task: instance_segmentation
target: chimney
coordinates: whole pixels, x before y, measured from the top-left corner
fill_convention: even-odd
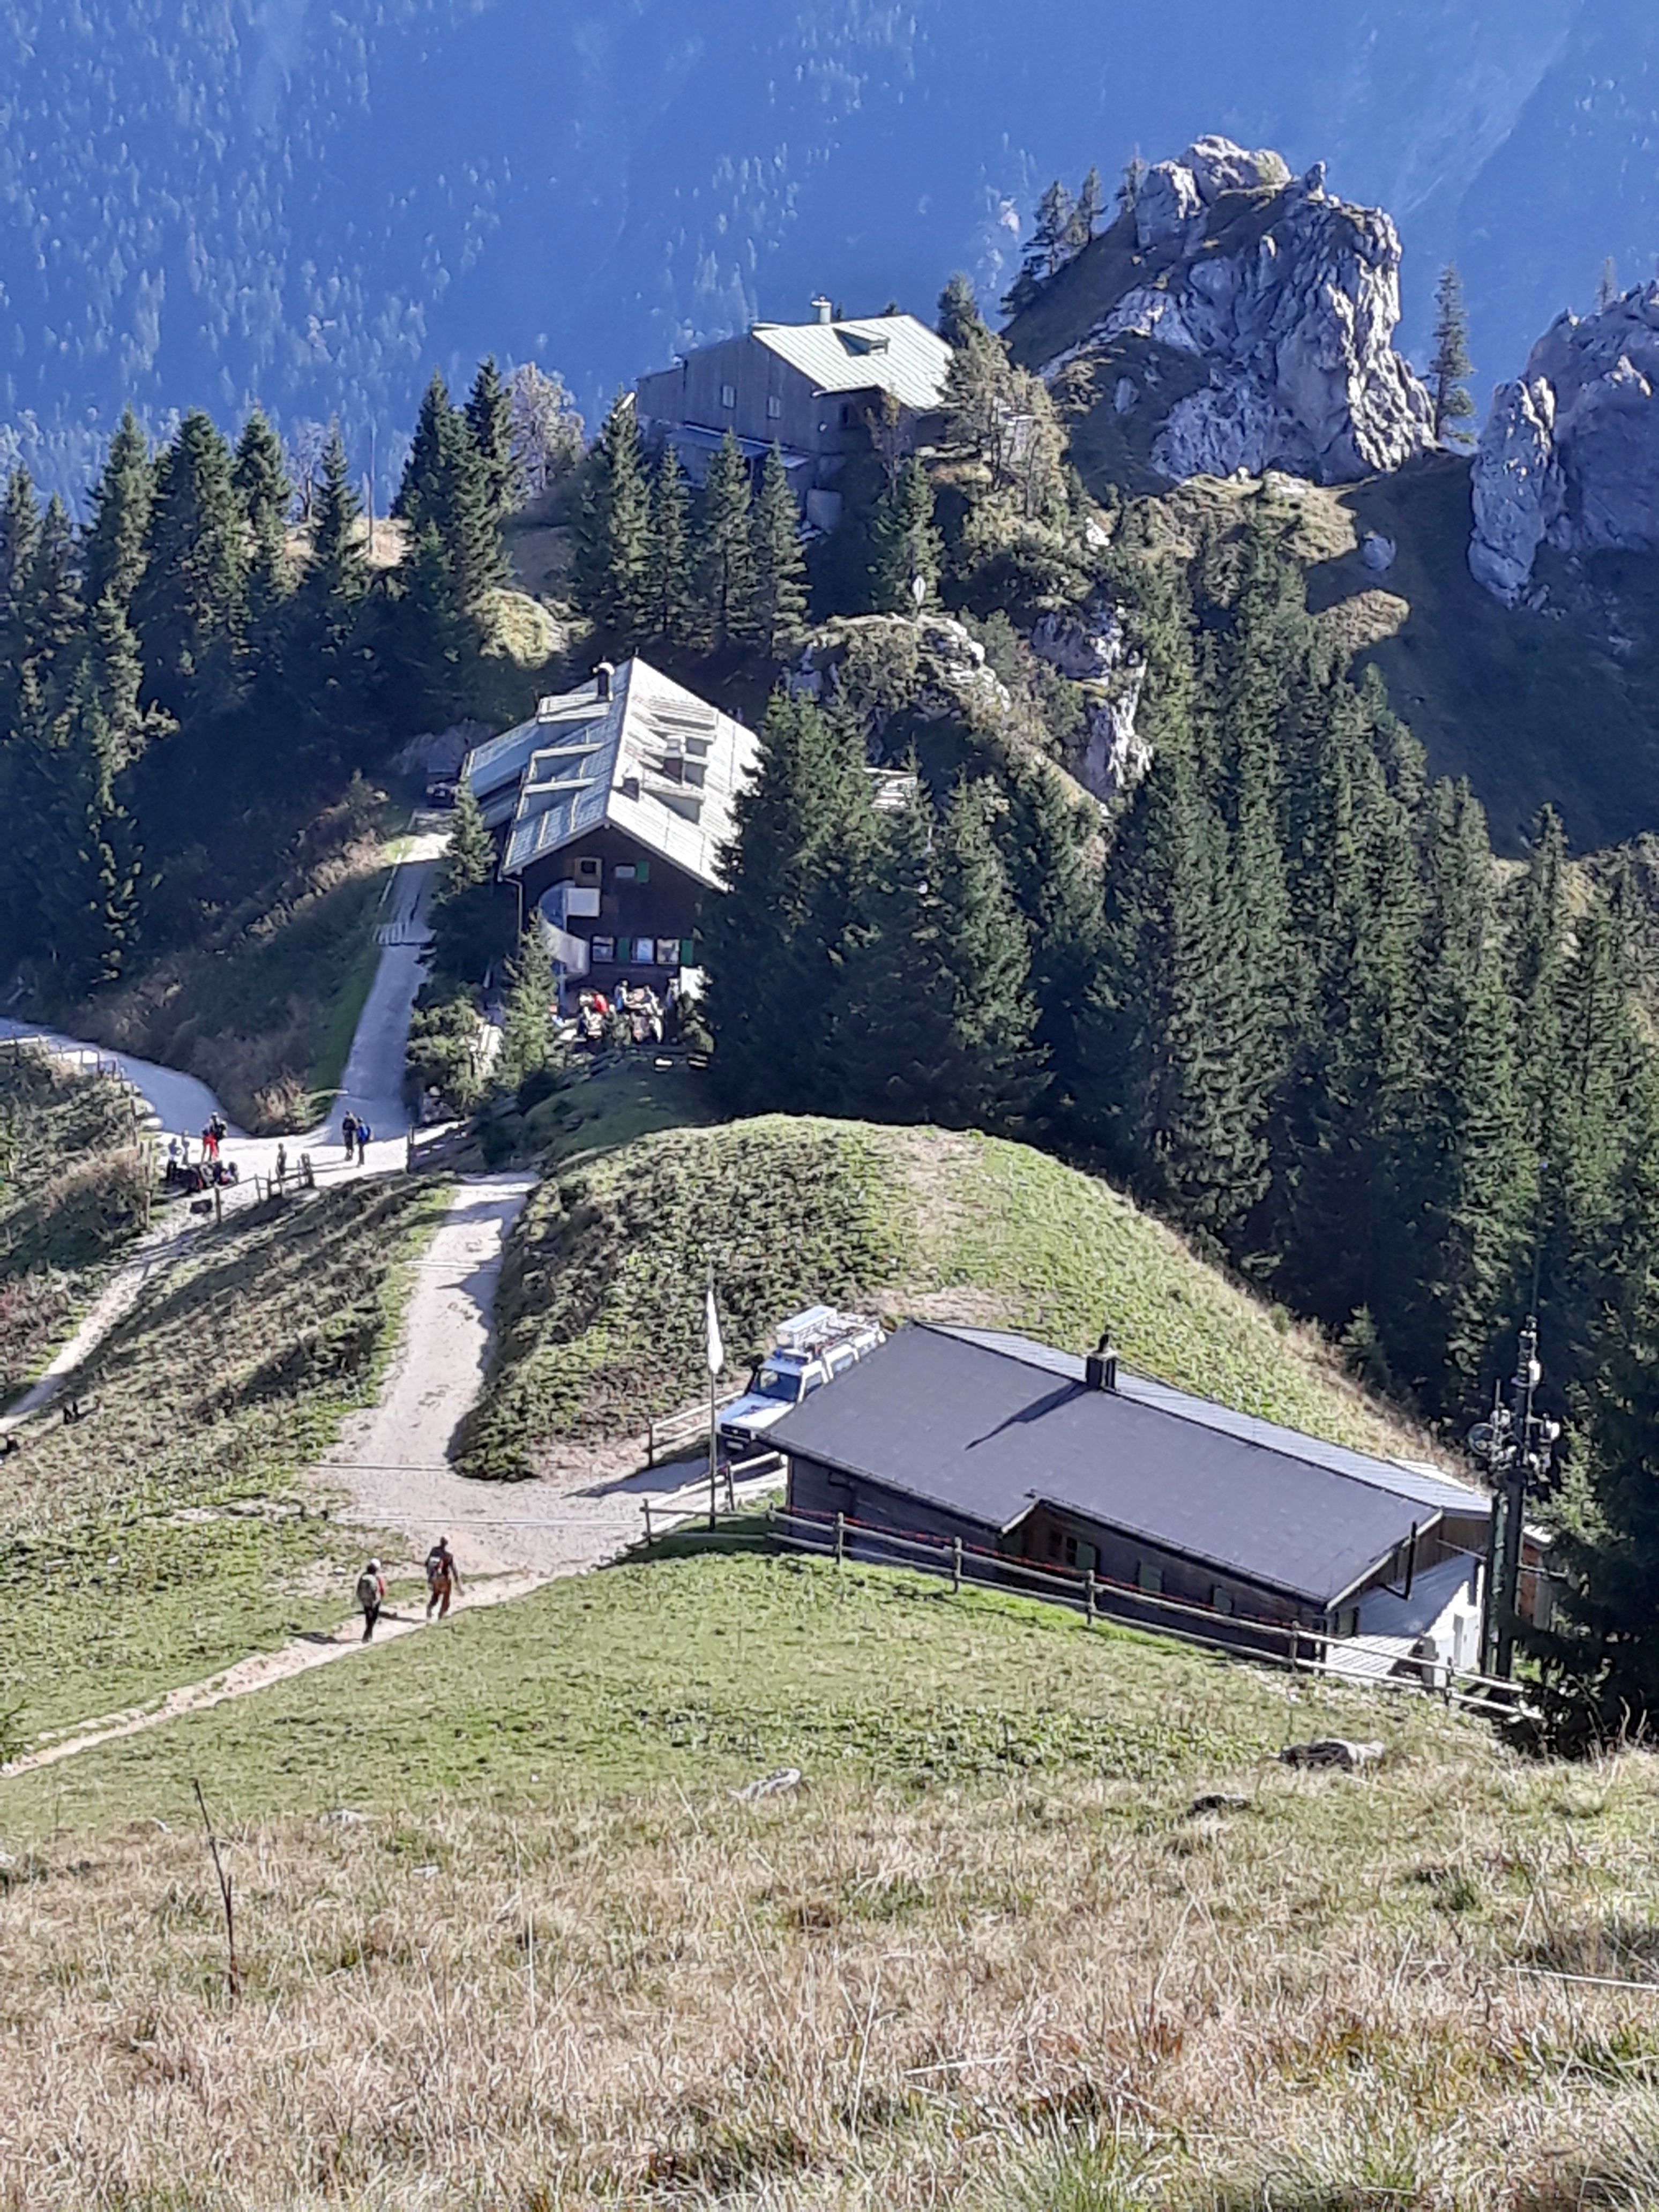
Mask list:
[[[1110,1343],[1109,1331],[1102,1334],[1097,1349],[1088,1355],[1085,1364],[1085,1381],[1088,1389],[1115,1394],[1117,1388],[1118,1354]]]
[[[601,661],[593,671],[597,700],[601,702],[607,702],[611,700],[615,672],[614,664],[608,661]]]
[[[833,302],[826,296],[821,295],[815,297],[811,303],[816,322],[821,325],[830,325],[834,319]]]

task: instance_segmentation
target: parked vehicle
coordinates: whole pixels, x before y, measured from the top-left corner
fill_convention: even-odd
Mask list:
[[[721,1410],[719,1426],[721,1446],[733,1461],[764,1450],[766,1432],[794,1406],[880,1346],[884,1337],[880,1324],[866,1316],[842,1313],[821,1304],[778,1325],[775,1346],[752,1372],[746,1394]]]
[[[457,780],[453,778],[438,778],[428,782],[424,792],[427,805],[438,807],[453,807],[457,802],[459,787]]]

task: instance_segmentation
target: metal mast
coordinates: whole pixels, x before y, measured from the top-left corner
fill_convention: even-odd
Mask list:
[[[1529,1313],[1520,1332],[1516,1367],[1509,1384],[1509,1404],[1504,1403],[1503,1385],[1496,1385],[1492,1413],[1468,1431],[1468,1445],[1493,1480],[1496,1492],[1486,1586],[1481,1656],[1481,1671],[1505,1680],[1512,1674],[1526,1501],[1528,1492],[1544,1488],[1553,1471],[1553,1449],[1561,1431],[1559,1423],[1535,1413],[1534,1399],[1543,1371],[1538,1357],[1538,1323]]]

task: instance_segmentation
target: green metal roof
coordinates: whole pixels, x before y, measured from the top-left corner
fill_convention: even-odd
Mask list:
[[[901,314],[860,319],[799,325],[757,323],[750,334],[825,392],[879,389],[892,392],[902,405],[916,412],[927,412],[940,405],[951,356],[951,347],[914,316]]]

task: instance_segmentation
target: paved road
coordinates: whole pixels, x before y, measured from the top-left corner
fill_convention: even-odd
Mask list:
[[[367,1120],[374,1134],[368,1152],[367,1168],[386,1173],[404,1168],[409,1115],[402,1094],[410,1013],[425,975],[420,960],[430,936],[427,913],[438,877],[446,833],[421,819],[392,874],[379,918],[380,958],[355,1034],[338,1094],[324,1119],[313,1130],[284,1137],[251,1138],[233,1123],[223,1152],[237,1164],[246,1194],[252,1196],[253,1177],[271,1176],[279,1147],[285,1151],[289,1174],[297,1174],[301,1154],[310,1152],[319,1168],[343,1172],[345,1158],[339,1129],[347,1109]],[[158,1115],[163,1143],[174,1133],[193,1140],[220,1107],[213,1091],[196,1078],[129,1054],[88,1044],[33,1024],[0,1018],[0,1036],[40,1036],[67,1055],[96,1055],[115,1065]]]

